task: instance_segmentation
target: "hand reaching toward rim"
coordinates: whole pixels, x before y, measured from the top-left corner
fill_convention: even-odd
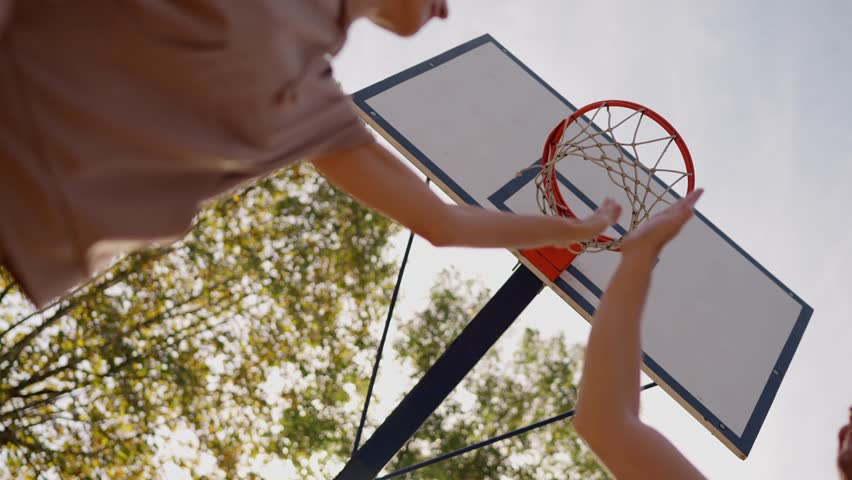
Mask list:
[[[572,244],[579,240],[584,240],[593,239],[603,232],[610,226],[616,223],[620,216],[622,207],[611,198],[606,198],[602,204],[589,216],[581,220],[574,220],[574,229],[571,233],[570,243]]]
[[[637,253],[654,257],[658,255],[666,244],[678,234],[686,223],[692,216],[694,206],[703,193],[703,189],[699,189],[690,193],[674,204],[647,220],[627,236],[622,246],[622,252],[626,255]]]

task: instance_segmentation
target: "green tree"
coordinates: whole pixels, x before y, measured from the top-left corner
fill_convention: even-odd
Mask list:
[[[336,191],[306,165],[257,182],[201,211],[185,241],[130,255],[94,281],[41,312],[31,312],[11,277],[3,272],[0,291],[0,478],[156,478],[165,462],[174,461],[199,477],[202,458],[213,459],[212,478],[252,477],[250,463],[284,457],[301,469],[310,469],[309,459],[317,450],[342,459],[348,452],[351,433],[340,428],[339,418],[355,418],[357,407],[349,396],[366,388],[368,359],[375,342],[368,328],[384,309],[393,267],[382,254],[396,227]],[[276,376],[287,379],[271,391],[268,382]]]
[[[519,343],[502,349],[492,349],[405,446],[388,467],[387,471],[394,471],[524,426],[571,409],[577,398],[576,382],[581,368],[582,347],[569,345],[562,335],[547,339],[535,330],[527,328],[523,332]],[[570,421],[563,420],[543,428],[490,445],[412,473],[404,478],[437,480],[464,479],[511,479],[515,480],[570,479],[601,479],[609,477],[576,434]],[[477,290],[471,281],[461,281],[456,273],[444,271],[431,290],[429,307],[402,323],[403,339],[395,347],[397,353],[412,370],[412,379],[421,377],[489,297],[488,291]]]
[[[348,457],[395,268],[384,251],[396,228],[330,187],[307,165],[258,182],[203,209],[185,240],[128,256],[92,282],[41,312],[31,311],[12,278],[0,271],[0,478],[160,478],[166,462],[174,462],[196,478],[256,478],[257,465],[274,460],[289,462],[300,478],[329,478]],[[574,402],[579,349],[528,330],[514,352],[490,354],[389,466],[395,469],[568,409]],[[603,478],[603,474],[568,424],[564,422],[412,474],[409,478],[451,479]],[[415,379],[425,371],[488,296],[450,274],[444,274],[433,287],[430,307],[402,323],[403,339],[395,348]]]

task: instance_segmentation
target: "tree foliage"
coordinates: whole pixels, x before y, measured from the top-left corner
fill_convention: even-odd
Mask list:
[[[367,330],[386,303],[388,281],[393,269],[382,254],[395,226],[337,192],[305,165],[258,182],[200,212],[191,231],[183,241],[128,256],[96,280],[42,312],[29,312],[11,277],[4,274],[0,288],[0,457],[10,478],[133,478],[155,478],[166,461],[173,461],[191,471],[194,478],[202,477],[201,460],[214,463],[210,476],[220,478],[247,476],[248,459],[286,457],[301,467],[318,448],[335,455],[346,455],[350,435],[337,426],[340,415],[354,415],[349,396],[363,385],[368,374],[358,356],[370,352],[375,341]],[[268,379],[286,374],[288,382],[271,392]]]
[[[0,271],[0,478],[159,478],[167,465],[176,464],[195,478],[258,478],[258,466],[271,461],[287,462],[297,478],[329,478],[348,457],[395,268],[385,250],[397,227],[333,189],[308,166],[301,166],[249,185],[236,194],[206,206],[184,240],[127,256],[94,280],[41,312],[32,311],[9,275]],[[527,330],[514,352],[491,353],[388,467],[394,469],[570,409],[576,397],[575,379],[580,351],[560,338],[548,339]],[[567,422],[561,423],[412,474],[409,478],[458,479],[604,478],[601,471]],[[403,335],[395,350],[413,378],[420,377],[488,296],[449,272],[437,280],[427,309],[401,323]]]
[[[406,445],[387,470],[394,471],[528,425],[572,409],[577,397],[576,380],[581,369],[582,348],[569,345],[562,335],[547,339],[535,330],[526,328],[514,349],[492,349]],[[550,479],[600,479],[608,477],[583,442],[579,439],[570,422],[563,421],[487,446],[409,474],[404,478],[437,480],[462,478],[535,480]],[[475,289],[472,281],[461,281],[456,273],[444,271],[432,289],[428,308],[402,324],[403,340],[396,345],[397,352],[412,368],[412,377],[419,379],[488,299],[488,291]]]

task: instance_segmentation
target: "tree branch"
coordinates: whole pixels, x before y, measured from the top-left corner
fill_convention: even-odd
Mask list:
[[[13,279],[0,293],[0,302],[1,304],[3,300],[10,291],[15,288],[18,284]]]
[[[49,388],[45,388],[37,391],[23,394],[11,395],[9,396],[12,397],[19,398],[23,399],[30,398],[41,395],[47,395],[54,394],[52,395],[61,394],[66,394],[78,389],[79,387],[62,390],[57,390]]]
[[[0,333],[0,339],[14,329],[35,316],[43,313],[64,301],[67,301],[66,305],[55,312],[4,353],[0,355],[0,363],[9,362],[0,372],[0,378],[4,378],[16,364],[19,357],[24,348],[28,345],[43,331],[57,322],[70,310],[81,303],[87,296],[96,294],[128,277],[136,269],[127,269],[116,274],[111,278],[105,280],[105,273],[98,277],[93,278],[53,303],[24,317],[20,320]],[[157,259],[171,253],[175,248],[170,246],[149,250],[139,254],[143,263]],[[89,287],[93,287],[87,295],[75,296],[80,292]]]
[[[26,388],[41,382],[51,377],[75,367],[87,359],[83,357],[74,358],[64,365],[48,370],[38,375],[33,376],[21,383],[7,390],[11,394],[10,396],[22,398],[21,392]]]
[[[100,375],[103,378],[108,377],[127,367],[128,366],[139,362],[173,346],[171,345],[162,345],[155,347],[143,354],[130,357],[120,364],[112,366],[108,371]],[[175,332],[169,337],[174,339],[173,345],[178,345],[182,340],[190,338],[205,332],[212,331],[221,326],[231,321],[230,317],[190,332],[182,336],[178,336],[198,325],[194,324],[186,327]],[[214,312],[212,316],[241,301],[244,297],[239,297],[217,312]]]
[[[12,417],[23,418],[21,415],[32,409],[51,403],[61,397],[69,394],[81,387],[70,390],[70,392],[59,392],[55,394],[49,395],[42,399],[29,404],[28,405],[25,401],[23,407],[14,407],[10,410],[2,413],[0,413],[0,421],[3,421]],[[22,397],[14,397],[18,399]]]

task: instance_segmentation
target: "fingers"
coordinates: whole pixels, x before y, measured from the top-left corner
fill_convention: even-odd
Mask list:
[[[607,226],[615,224],[620,216],[621,212],[621,206],[611,198],[606,198],[602,204],[598,208],[595,213],[607,222]]]
[[[704,189],[698,189],[688,194],[670,207],[669,210],[681,214],[691,214],[697,201],[703,195]]]
[[[693,214],[694,206],[698,200],[703,195],[704,189],[698,189],[688,194],[669,208],[667,211],[674,215],[677,218],[679,226],[683,226]],[[664,215],[667,212],[663,212]]]
[[[581,226],[585,228],[584,236],[589,237],[593,237],[604,231],[608,227],[616,223],[621,213],[621,206],[610,198],[606,198],[602,204],[597,208],[593,214],[581,222]]]
[[[678,203],[682,203],[686,208],[693,209],[696,202],[700,199],[704,192],[704,189],[699,188],[699,189],[693,191],[688,194]]]

